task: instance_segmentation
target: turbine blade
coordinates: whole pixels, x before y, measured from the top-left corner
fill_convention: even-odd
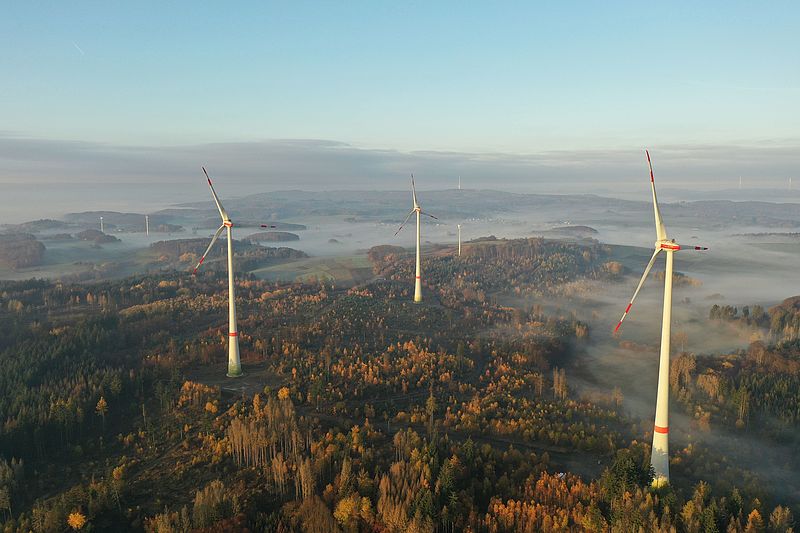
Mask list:
[[[646,150],[647,159],[650,172],[652,196],[653,196],[654,212],[657,237],[657,241],[662,241],[667,239],[666,230],[662,220],[657,200],[656,190],[655,188],[653,167],[651,161],[650,155],[648,150]]]
[[[203,254],[198,263],[195,267],[193,271],[194,276],[199,268],[203,263],[205,258],[213,246],[223,230],[225,229],[225,225],[221,225],[218,229],[214,235],[209,245]]]
[[[646,267],[637,287],[626,309],[614,330],[614,334],[618,331],[622,323],[628,314],[651,269],[661,248],[656,248],[649,262]]]
[[[420,213],[436,220],[438,220],[439,219],[435,216],[426,212],[422,211],[420,211]]]
[[[413,203],[414,207],[418,206],[415,188],[415,183],[413,173],[411,174],[412,192]]]
[[[410,211],[403,222],[395,233],[394,235],[396,236],[403,228],[408,221],[411,216],[415,211],[413,210],[411,211]]]
[[[222,205],[216,193],[211,180],[205,168],[201,167],[207,179],[208,184],[210,188],[216,205],[219,211],[223,221],[230,220]]]

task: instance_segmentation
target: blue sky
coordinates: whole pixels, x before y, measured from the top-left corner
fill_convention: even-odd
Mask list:
[[[519,154],[639,149],[645,145],[657,147],[796,145],[800,120],[800,5],[796,2],[269,2],[102,2],[14,2],[6,5],[0,18],[0,143],[28,139],[58,141],[33,148],[49,166],[31,156],[27,162],[7,155],[19,147],[0,148],[0,170],[0,181],[59,171],[58,156],[65,150],[82,151],[69,141],[151,149],[212,143],[255,143],[281,139],[335,140],[363,149]]]
[[[430,3],[348,2],[215,3],[211,8],[198,2],[18,2],[6,5],[0,24],[0,97],[3,131],[39,137],[140,144],[172,144],[291,138],[331,139],[367,146],[392,148],[518,151],[615,147],[646,138],[655,143],[717,142],[794,137],[800,120],[799,4],[795,2],[619,3],[591,2],[503,3],[449,2]]]

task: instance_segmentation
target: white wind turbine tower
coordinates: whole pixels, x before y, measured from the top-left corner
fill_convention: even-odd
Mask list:
[[[145,215],[145,221],[146,231],[146,235],[149,236],[149,215]]]
[[[653,486],[661,486],[669,483],[668,426],[669,404],[670,327],[671,323],[673,268],[673,253],[680,250],[707,250],[707,247],[693,246],[683,246],[676,243],[674,239],[668,239],[665,227],[662,221],[655,190],[653,170],[648,150],[646,152],[650,173],[657,240],[655,244],[655,250],[626,309],[613,332],[616,333],[629,312],[659,253],[663,250],[666,254],[666,262],[659,371],[651,464],[655,473]]]
[[[411,178],[413,207],[403,222],[395,233],[395,237],[400,232],[413,213],[416,214],[416,257],[415,280],[415,287],[414,302],[418,303],[422,301],[421,282],[420,238],[420,215],[424,215],[438,220],[437,217],[423,211],[417,201],[414,178],[412,173]]]
[[[460,258],[461,254],[461,224],[457,224],[458,232],[458,255]]]
[[[100,231],[103,232],[104,232],[104,220],[103,216],[101,216],[99,217],[100,221]]]
[[[228,368],[227,377],[240,377],[242,373],[239,350],[236,310],[235,302],[233,256],[232,221],[224,209],[215,191],[209,176],[204,167],[201,168],[206,176],[214,200],[222,219],[222,224],[215,233],[208,247],[194,269],[193,275],[201,265],[223,230],[227,230],[228,272],[229,307],[229,319]]]

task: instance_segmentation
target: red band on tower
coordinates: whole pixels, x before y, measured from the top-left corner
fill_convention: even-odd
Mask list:
[[[654,428],[655,432],[663,434],[668,434],[669,430],[668,427],[663,427],[656,425],[654,425]]]
[[[230,335],[228,336],[233,337],[238,337],[238,332],[232,332],[228,334]]]

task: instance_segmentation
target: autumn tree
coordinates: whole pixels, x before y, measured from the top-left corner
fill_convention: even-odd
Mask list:
[[[86,518],[84,514],[77,510],[70,513],[67,520],[67,525],[74,530],[80,530],[85,526],[87,522]]]
[[[568,394],[567,381],[564,369],[554,368],[553,371],[553,385],[554,397],[562,400],[566,399]]]
[[[103,433],[105,433],[105,418],[108,411],[108,405],[104,397],[105,396],[101,396],[96,405],[95,410],[97,415],[101,417],[102,421]]]
[[[777,506],[770,515],[769,522],[769,531],[772,533],[787,533],[792,530],[794,523],[793,517],[791,511],[787,507]]]

